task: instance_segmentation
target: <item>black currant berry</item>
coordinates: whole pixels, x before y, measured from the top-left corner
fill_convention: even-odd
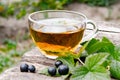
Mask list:
[[[59,60],[58,59],[55,63],[55,66],[58,68],[61,64],[62,66],[63,62]]]
[[[36,69],[34,65],[29,65],[28,70],[33,73],[34,73]]]
[[[20,71],[23,72],[28,72],[28,65],[24,63],[20,65]]]
[[[49,67],[48,69],[48,73],[52,76],[56,75],[56,68],[54,67]]]
[[[64,75],[68,74],[69,70],[69,67],[68,66],[63,64],[64,65],[60,65],[58,68],[58,71],[60,75]]]

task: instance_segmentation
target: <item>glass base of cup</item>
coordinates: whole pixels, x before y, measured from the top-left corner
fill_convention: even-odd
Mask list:
[[[44,56],[50,59],[55,59],[59,56],[52,56],[44,54],[43,53]]]
[[[46,57],[47,58],[51,59],[55,59],[59,56],[57,56],[53,55],[55,56],[46,54],[46,52],[42,51],[38,46],[38,48],[42,55]]]

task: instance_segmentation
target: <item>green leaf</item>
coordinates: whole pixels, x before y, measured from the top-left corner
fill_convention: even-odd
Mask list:
[[[39,71],[39,74],[48,75],[49,77],[48,68],[48,67],[45,68]]]
[[[85,76],[89,71],[86,67],[82,66],[81,67],[79,66],[75,68],[74,68],[72,72],[72,76],[70,80],[83,80],[81,79],[85,77]]]
[[[72,75],[71,80],[110,80],[110,75],[108,70],[106,70],[106,68],[101,65],[106,61],[106,60],[109,54],[105,53],[97,53],[99,54],[94,54],[87,57],[85,63],[85,65],[84,65],[80,67],[80,66],[73,69],[72,71]]]
[[[101,42],[97,39],[94,38],[90,40],[88,46],[87,45],[86,49],[93,45],[94,44],[98,42]]]
[[[68,54],[70,55],[59,57],[58,56],[57,60],[61,60],[64,64],[68,65],[70,69],[70,71],[74,68],[75,64],[74,61],[74,56],[73,58],[72,54]]]
[[[105,37],[103,37],[102,40],[102,42],[104,45],[102,48],[104,52],[109,52],[107,53],[113,54],[114,53],[114,49],[115,47],[113,43],[108,39]]]
[[[92,39],[86,48],[86,52],[87,50],[88,54],[91,54],[97,52],[107,52],[111,54],[113,54],[114,50],[114,46],[115,47],[113,43],[108,39],[105,37],[104,38],[103,36],[102,41],[100,41],[96,39]]]
[[[111,56],[116,60],[120,61],[120,44],[119,46],[115,46],[114,52]]]
[[[91,55],[87,57],[85,62],[85,66],[90,70],[96,67],[97,66],[99,66],[103,64],[103,62],[105,62],[107,57],[108,57],[109,54],[105,53],[98,53]]]
[[[88,54],[91,54],[97,52],[100,48],[101,50],[102,45],[103,46],[102,42],[97,42],[95,43],[87,49]]]
[[[70,80],[110,80],[109,71],[108,72],[105,68],[100,66],[95,68],[91,71],[90,71],[84,66],[80,67],[78,67],[74,69],[72,73],[74,75],[72,75]]]
[[[89,43],[87,47],[86,48],[86,52],[87,50],[88,54],[91,54],[99,50],[102,46],[100,41],[96,39],[93,38]]]
[[[111,61],[110,66],[110,71],[112,76],[118,79],[120,79],[120,44],[119,46],[115,46],[115,48],[113,54],[109,55],[113,58],[111,58],[108,60]]]
[[[120,79],[120,62],[116,60],[112,60],[110,66],[110,71],[112,76],[118,79]]]

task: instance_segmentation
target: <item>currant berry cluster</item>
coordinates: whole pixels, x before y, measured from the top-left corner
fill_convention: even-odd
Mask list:
[[[55,67],[49,67],[48,69],[48,73],[52,76],[56,75],[57,71],[60,75],[64,75],[68,74],[69,70],[69,67],[67,65],[63,64],[63,62],[59,60],[58,59],[55,63]]]
[[[30,72],[35,73],[36,68],[35,67],[34,65],[29,65],[25,63],[24,63],[20,65],[20,71],[23,72],[28,72],[29,71]]]

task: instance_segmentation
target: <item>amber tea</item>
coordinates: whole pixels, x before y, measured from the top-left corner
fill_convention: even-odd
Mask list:
[[[52,19],[47,19],[38,21],[38,23],[39,24],[33,25],[35,27],[30,27],[30,31],[32,38],[36,44],[40,49],[41,50],[43,51],[43,54],[49,56],[49,57],[65,55],[64,52],[73,51],[76,49],[80,42],[83,36],[84,30],[84,28],[82,24],[80,24],[80,21],[64,18],[54,18]],[[43,25],[38,25],[41,24]]]

